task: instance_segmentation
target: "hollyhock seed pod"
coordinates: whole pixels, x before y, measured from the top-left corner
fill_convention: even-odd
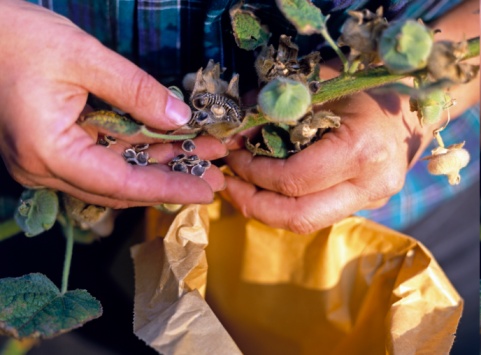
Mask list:
[[[265,115],[267,119],[273,122],[280,123],[295,124],[299,119],[305,115],[311,103],[311,96],[308,88],[302,83],[288,78],[278,77],[267,84],[260,92],[258,98],[258,103],[260,108]]]
[[[429,172],[434,175],[447,175],[449,183],[452,185],[456,185],[460,183],[460,176],[459,171],[469,163],[470,157],[468,151],[462,148],[464,146],[464,142],[462,143],[452,145],[446,148],[439,148],[433,151],[431,156],[424,159],[430,160],[427,167]]]
[[[433,43],[433,32],[421,23],[413,20],[398,22],[394,22],[382,33],[379,44],[379,55],[390,72],[400,74],[412,72],[426,67]]]

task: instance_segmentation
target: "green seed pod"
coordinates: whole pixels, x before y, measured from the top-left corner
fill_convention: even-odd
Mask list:
[[[47,189],[37,189],[39,190],[26,189],[22,194],[14,217],[16,222],[28,237],[35,236],[51,228],[55,223],[59,209],[59,202],[58,197],[55,191]]]
[[[273,122],[280,123],[294,124],[305,115],[311,103],[311,97],[309,89],[302,83],[288,78],[278,77],[267,84],[260,92],[258,98],[258,104],[263,113],[265,113],[267,119]]]
[[[382,34],[379,43],[379,55],[390,72],[400,74],[412,72],[426,67],[428,59],[433,43],[433,35],[432,31],[422,24],[413,20],[392,23]]]
[[[427,125],[431,125],[437,123],[442,118],[442,114],[445,109],[450,106],[450,104],[452,101],[450,97],[442,90],[436,90],[431,92],[423,97],[419,98],[411,98],[410,102],[411,106],[411,111],[417,111],[417,115],[419,119],[421,126]]]

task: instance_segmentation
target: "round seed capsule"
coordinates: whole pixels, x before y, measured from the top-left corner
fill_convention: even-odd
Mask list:
[[[196,176],[201,177],[204,175],[206,169],[205,169],[202,165],[198,164],[194,166],[193,166],[191,170],[191,174]]]
[[[187,152],[192,152],[196,147],[193,141],[189,139],[184,141],[183,140],[182,146],[182,150],[186,151]]]
[[[172,166],[172,171],[186,173],[188,173],[188,168],[184,163],[180,162],[176,163]]]

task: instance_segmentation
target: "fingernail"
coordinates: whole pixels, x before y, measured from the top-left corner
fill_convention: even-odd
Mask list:
[[[188,105],[174,96],[175,95],[169,93],[166,108],[166,114],[172,123],[178,126],[181,126],[189,122],[191,117],[191,111]]]

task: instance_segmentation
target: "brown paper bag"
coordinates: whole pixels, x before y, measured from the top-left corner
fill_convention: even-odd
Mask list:
[[[152,321],[145,341],[164,344],[162,354],[191,354],[195,353],[236,354],[240,350],[245,354],[448,354],[462,310],[462,301],[428,250],[415,240],[362,218],[352,217],[321,231],[307,235],[299,235],[284,230],[271,228],[253,220],[246,219],[224,202],[209,206],[210,232],[207,218],[194,217],[204,214],[208,207],[190,206],[176,217],[164,240],[158,239],[160,231],[165,230],[166,217],[153,210],[149,210],[147,238],[160,246],[161,251],[154,251],[151,244],[146,250],[157,255],[148,267],[138,265],[146,262],[144,257],[134,257],[136,268],[136,320],[140,311]],[[164,274],[174,274],[175,293],[166,286],[168,277],[155,277],[154,292],[144,292],[145,278],[152,278],[151,273]],[[209,268],[207,275],[206,303],[200,297],[206,282],[190,275],[206,270],[204,249],[207,244],[207,234],[210,243],[206,249]],[[176,322],[176,337],[166,330],[171,322]],[[186,262],[190,271],[178,273],[174,271]],[[179,333],[192,338],[190,342],[179,342]],[[157,315],[160,308],[169,309],[156,318],[151,316],[153,309]],[[206,231],[202,238],[195,237],[203,227]],[[159,260],[170,252],[177,257]],[[195,302],[186,298],[192,293],[196,293]],[[192,278],[202,282],[191,283]],[[189,228],[196,230],[189,235]]]

